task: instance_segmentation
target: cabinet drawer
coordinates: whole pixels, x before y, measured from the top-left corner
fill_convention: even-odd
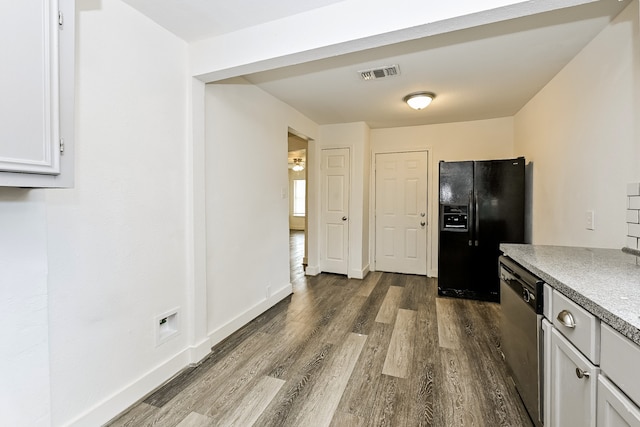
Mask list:
[[[595,365],[598,365],[600,361],[600,320],[557,291],[554,290],[552,300],[553,313],[552,316],[554,327],[558,330]]]
[[[602,369],[611,380],[631,399],[638,405],[640,405],[640,372],[637,368],[640,357],[640,347],[617,332],[607,325],[602,325],[601,364]]]

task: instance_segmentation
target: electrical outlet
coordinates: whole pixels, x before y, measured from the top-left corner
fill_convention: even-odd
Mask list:
[[[172,337],[179,333],[179,308],[175,309],[160,315],[155,318],[156,330],[156,346],[161,344],[165,342]]]
[[[595,215],[593,210],[590,210],[586,211],[586,218],[585,216],[586,222],[586,229],[589,230],[595,230],[595,219],[594,217]]]

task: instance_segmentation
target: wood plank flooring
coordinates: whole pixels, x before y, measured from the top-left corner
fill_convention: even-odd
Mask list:
[[[339,275],[323,274],[316,277],[296,276],[293,294],[215,347],[209,357],[196,367],[188,368],[166,385],[110,422],[108,426],[178,426],[182,427],[231,426],[532,426],[506,370],[500,352],[499,320],[501,315],[499,304],[437,297],[437,281],[426,277],[374,272],[362,280],[351,280]]]

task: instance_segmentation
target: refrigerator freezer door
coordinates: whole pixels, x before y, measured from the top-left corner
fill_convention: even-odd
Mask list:
[[[473,161],[463,162],[440,162],[439,205],[439,245],[438,284],[440,293],[456,296],[458,291],[466,289],[470,281],[472,274],[471,266],[473,261],[473,233]],[[448,228],[443,226],[446,222],[445,215],[451,211],[467,211],[466,228]]]
[[[441,295],[454,296],[465,296],[465,291],[473,286],[474,279],[474,272],[472,268],[474,257],[474,247],[468,245],[468,233],[459,233],[452,231],[442,230],[440,233],[439,250],[438,281],[438,290]]]
[[[473,161],[464,161],[462,162],[440,162],[439,200],[440,204],[453,205],[465,205],[469,203],[469,195],[473,188]]]

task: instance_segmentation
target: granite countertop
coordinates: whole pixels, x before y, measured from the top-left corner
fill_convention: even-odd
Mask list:
[[[636,257],[615,249],[607,249],[516,244],[501,244],[500,249],[508,256],[613,328],[640,346],[640,265],[636,265]]]

